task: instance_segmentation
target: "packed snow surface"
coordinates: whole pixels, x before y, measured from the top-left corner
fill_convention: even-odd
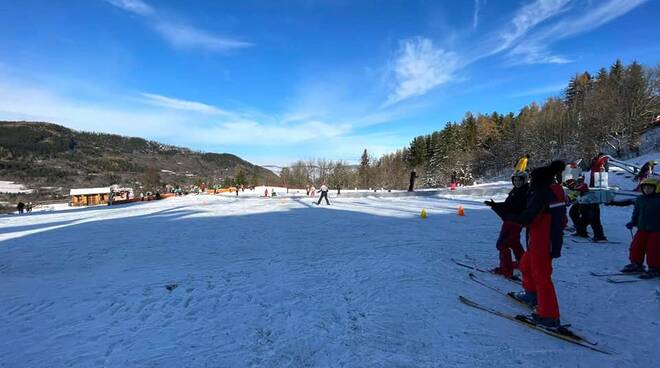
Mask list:
[[[501,221],[480,201],[508,189],[504,182],[493,192],[421,193],[417,196],[336,198],[331,192],[332,206],[319,206],[304,196],[266,198],[198,195],[121,206],[68,209],[0,217],[0,367],[144,367],[631,367],[653,367],[659,362],[660,299],[656,293],[660,280],[615,285],[590,275],[589,271],[613,271],[626,264],[630,233],[624,227],[632,208],[602,207],[606,236],[620,244],[576,244],[567,237],[562,257],[554,262],[554,277],[564,323],[571,323],[576,331],[598,341],[600,347],[614,352],[608,356],[576,346],[458,303],[459,294],[510,313],[526,313],[526,309],[469,280],[467,270],[452,263],[450,258],[472,258],[483,267],[496,266],[495,242]],[[488,274],[479,276],[505,290],[519,290],[517,285]],[[465,217],[455,215],[459,205],[465,208]],[[427,209],[428,219],[420,219],[420,209]]]

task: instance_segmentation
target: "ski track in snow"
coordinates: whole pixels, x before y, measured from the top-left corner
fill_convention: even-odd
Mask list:
[[[117,366],[180,367],[330,367],[437,366],[497,367],[632,367],[653,366],[660,358],[657,343],[660,320],[656,293],[657,281],[615,285],[589,275],[589,271],[615,270],[626,263],[630,235],[624,226],[632,208],[602,208],[606,235],[622,244],[578,244],[566,241],[562,259],[555,261],[555,278],[563,317],[577,330],[616,353],[612,356],[600,355],[459,304],[458,294],[506,311],[523,313],[525,309],[470,281],[467,271],[449,260],[468,256],[484,267],[497,264],[495,244],[501,222],[479,199],[464,192],[449,199],[435,196],[383,198],[331,198],[333,206],[315,206],[310,198],[235,198],[228,196],[191,196],[123,206],[76,209],[0,217],[0,367]],[[516,286],[493,277],[493,284],[514,290]],[[465,207],[466,217],[455,216],[458,205]],[[418,214],[423,207],[430,217],[422,221]]]

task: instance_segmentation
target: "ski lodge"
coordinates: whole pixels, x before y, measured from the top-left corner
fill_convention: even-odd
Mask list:
[[[100,188],[92,188],[70,189],[70,206],[87,206],[108,204],[110,200],[111,192],[111,187],[104,187]]]

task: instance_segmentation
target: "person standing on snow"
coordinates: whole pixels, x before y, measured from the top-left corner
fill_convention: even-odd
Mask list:
[[[592,159],[591,164],[590,182],[589,187],[595,187],[595,172],[609,172],[609,165],[608,158],[603,152],[599,152],[597,156]]]
[[[328,205],[330,205],[328,198],[328,188],[324,183],[320,188],[319,192],[321,193],[321,194],[317,203],[315,204],[320,205],[321,202],[324,197],[327,204]]]
[[[499,252],[499,267],[493,269],[492,272],[510,279],[514,279],[513,270],[518,267],[524,253],[520,240],[520,236],[522,229],[522,225],[509,221],[504,220],[502,225],[496,247]],[[504,202],[497,203],[491,200],[483,203],[492,208],[502,219],[507,214],[520,214],[525,210],[526,206],[529,187],[528,180],[528,174],[525,172],[517,172],[512,177],[513,188]],[[516,260],[515,266],[511,256],[512,251]]]
[[[410,174],[409,185],[408,192],[412,192],[414,191],[415,181],[417,177],[417,174],[415,170],[412,170]]]
[[[626,226],[629,230],[636,226],[638,230],[634,237],[630,247],[629,254],[630,263],[623,268],[621,272],[628,273],[644,272],[644,268],[643,264],[645,255],[649,269],[639,278],[649,278],[660,277],[660,181],[650,178],[646,178],[640,185],[643,194],[636,201],[631,220]]]
[[[522,258],[520,266],[523,278],[523,292],[509,294],[513,297],[525,303],[536,307],[536,311],[530,317],[535,323],[548,327],[560,327],[559,307],[552,278],[552,259],[560,257],[563,240],[563,228],[566,223],[566,202],[563,189],[560,184],[553,182],[557,172],[553,167],[545,166],[533,170],[531,174],[531,184],[526,209],[520,214],[508,214],[503,217],[507,220],[518,223],[528,228],[529,235],[527,251]]]

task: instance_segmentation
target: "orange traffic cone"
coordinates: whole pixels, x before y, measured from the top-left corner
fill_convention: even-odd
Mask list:
[[[463,206],[459,206],[457,211],[457,215],[460,216],[465,216],[464,206],[463,208]]]

